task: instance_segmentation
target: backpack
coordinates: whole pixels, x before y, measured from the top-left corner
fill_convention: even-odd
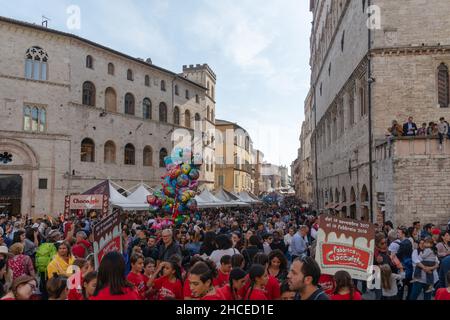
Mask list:
[[[47,267],[48,265],[56,254],[57,250],[54,244],[52,243],[42,243],[38,248],[36,252],[36,267],[39,273],[46,273],[47,271]]]

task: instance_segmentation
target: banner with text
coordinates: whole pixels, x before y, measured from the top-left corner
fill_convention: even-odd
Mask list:
[[[319,229],[317,235],[316,260],[320,267],[323,274],[334,275],[337,271],[344,270],[350,273],[353,279],[367,280],[370,275],[370,268],[373,262],[375,229],[373,224],[368,222],[342,218],[325,214],[319,217]]]
[[[102,259],[106,254],[110,252],[115,251],[122,253],[121,229],[120,214],[118,210],[116,212],[108,216],[95,225],[93,229],[93,235],[94,241],[93,246],[94,248],[95,266],[97,270]]]

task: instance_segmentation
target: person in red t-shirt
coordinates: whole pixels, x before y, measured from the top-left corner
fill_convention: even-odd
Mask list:
[[[235,268],[231,270],[229,278],[229,283],[223,287],[217,289],[217,293],[223,297],[223,299],[227,301],[242,300],[242,298],[239,294],[239,292],[245,285],[247,281],[246,272],[240,268]]]
[[[437,290],[435,296],[435,300],[450,300],[450,271],[446,273],[446,278],[448,285],[448,287],[446,288],[441,288]]]
[[[85,259],[78,258],[73,262],[72,269],[75,273],[70,279],[71,283],[69,287],[69,291],[67,296],[68,300],[84,300],[82,292],[83,286],[84,276],[89,272],[90,268],[90,263]]]
[[[156,300],[183,300],[183,291],[182,284],[181,269],[176,262],[171,260],[172,261],[165,261],[160,263],[154,275],[150,277],[149,282],[146,284],[152,289],[150,294],[156,294]],[[156,277],[162,272],[162,276],[156,279]]]
[[[148,283],[151,277],[155,274],[156,268],[156,262],[154,259],[150,258],[145,258],[144,263],[144,271],[143,276],[147,290],[145,294],[146,300],[155,300],[155,298],[151,293],[151,288],[148,287]]]
[[[253,264],[250,268],[249,272],[250,286],[244,296],[244,300],[251,300],[249,301],[258,300],[268,300],[264,290],[267,284],[268,280],[268,274],[265,266],[258,264]]]
[[[213,284],[213,280],[217,277],[218,272],[216,268],[216,264],[212,260],[198,261],[191,269],[189,273],[189,284],[192,294],[192,296],[201,300],[224,300],[224,298],[220,295],[216,289]]]
[[[183,287],[184,300],[197,300],[197,298],[192,297],[192,294],[189,283],[189,271],[186,275]],[[203,260],[200,256],[193,256],[190,260],[189,266],[189,270],[192,269],[195,264],[200,261],[204,261]]]
[[[93,295],[89,300],[140,300],[139,294],[132,284],[125,279],[125,273],[126,267],[124,258],[119,252],[110,252],[104,256],[99,266],[97,281],[97,286]]]
[[[336,285],[334,292],[331,296],[331,300],[362,300],[361,294],[357,291],[350,275],[347,271],[337,271],[334,277]]]
[[[267,272],[268,276],[268,280],[263,290],[268,300],[277,300],[281,298],[280,286],[281,286],[278,280]],[[268,270],[269,262],[268,255],[262,253],[258,253],[254,256],[253,263],[265,266],[266,271]],[[244,288],[241,292],[243,296],[247,292],[251,282],[247,282],[246,286]]]
[[[218,271],[218,275],[215,279],[214,277],[213,283],[214,287],[219,288],[223,287],[224,286],[229,282],[229,278],[232,265],[231,264],[231,256],[227,255],[224,255],[220,260],[221,265]]]
[[[142,273],[144,265],[144,256],[139,253],[134,253],[130,258],[131,268],[131,272],[128,274],[127,279],[130,283],[134,284],[135,287],[139,293],[142,301],[146,299],[146,294],[148,289],[146,284],[145,279]]]

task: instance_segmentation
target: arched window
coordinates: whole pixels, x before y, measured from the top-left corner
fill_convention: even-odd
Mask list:
[[[200,103],[199,95],[197,94],[196,93],[195,98],[197,104]]]
[[[167,157],[168,153],[166,149],[164,148],[163,147],[160,151],[159,158],[159,165],[161,168],[165,167],[165,165],[164,158]]]
[[[143,118],[146,119],[152,119],[152,109],[151,100],[149,98],[145,98],[143,101]]]
[[[352,186],[350,193],[350,218],[355,219],[356,219],[356,194],[354,189]]]
[[[147,74],[145,77],[145,86],[149,87],[150,85],[150,78]]]
[[[191,128],[191,115],[189,110],[186,110],[185,113],[185,127],[190,128]]]
[[[167,107],[165,103],[163,101],[159,106],[159,120],[160,122],[167,123]]]
[[[47,80],[48,72],[48,54],[40,47],[35,46],[28,49],[25,56],[25,78],[30,79],[43,81]]]
[[[185,97],[186,99],[190,99],[190,97],[189,90],[186,90],[185,93]]]
[[[212,100],[215,100],[215,89],[213,85],[211,88],[211,94]]]
[[[210,108],[211,107],[207,106],[207,120],[210,120]]]
[[[161,91],[166,91],[166,85],[164,80],[161,80],[161,86],[160,84],[161,88]]]
[[[175,95],[179,96],[179,90],[178,85],[175,85],[174,89],[175,93]]]
[[[134,81],[133,75],[133,71],[130,69],[128,69],[127,72],[127,80],[132,81]]]
[[[86,58],[86,67],[90,69],[93,69],[94,67],[93,57],[89,55]]]
[[[361,205],[361,219],[364,221],[369,221],[369,200],[367,187],[364,185],[363,185],[361,193],[360,201]]]
[[[24,106],[23,113],[24,111],[24,122],[23,126],[25,131],[38,132],[45,132],[46,128],[46,109],[42,107],[30,106]]]
[[[201,117],[199,113],[196,113],[195,116],[195,128],[196,130],[200,130],[201,128]]]
[[[174,124],[179,125],[180,125],[180,112],[178,107],[175,107],[174,110],[173,118]]]
[[[95,106],[95,99],[96,93],[95,86],[92,82],[86,81],[83,85],[83,89],[82,104],[85,105],[91,106]]]
[[[95,145],[93,141],[94,140],[88,139],[90,138],[85,138],[81,143],[81,162],[95,162]]]
[[[108,74],[110,75],[114,75],[115,73],[115,68],[113,63],[109,63],[108,66]]]
[[[128,144],[125,146],[124,153],[124,164],[127,165],[135,165],[135,148],[132,144]]]
[[[104,163],[107,164],[114,164],[116,161],[116,147],[114,142],[112,141],[107,141],[104,146]]]
[[[153,151],[151,147],[150,146],[146,146],[144,149],[143,154],[143,166],[152,166],[153,164],[152,157],[153,159]]]
[[[449,107],[449,73],[447,65],[443,63],[441,63],[438,68],[438,101],[439,105],[441,108],[445,108]]]
[[[211,112],[211,122],[214,122],[215,120],[214,109],[212,109]]]
[[[115,90],[112,88],[110,87],[106,89],[105,94],[105,110],[108,112],[117,112],[117,98]]]
[[[29,106],[25,106],[24,109],[24,131],[31,131],[31,108]]]
[[[125,97],[125,114],[132,115],[136,114],[135,113],[135,101],[134,97],[131,93],[127,93]]]

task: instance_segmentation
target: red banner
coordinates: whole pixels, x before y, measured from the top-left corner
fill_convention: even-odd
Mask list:
[[[340,266],[348,268],[352,268],[364,271],[368,269],[370,261],[370,252],[366,251],[360,249],[339,244],[322,244],[322,261],[325,266]]]
[[[94,242],[93,245],[94,249],[95,265],[97,269],[103,257],[108,253],[114,251],[122,252],[122,243],[121,238],[122,234],[120,218],[120,213],[117,211],[102,220],[94,226],[93,231]]]

